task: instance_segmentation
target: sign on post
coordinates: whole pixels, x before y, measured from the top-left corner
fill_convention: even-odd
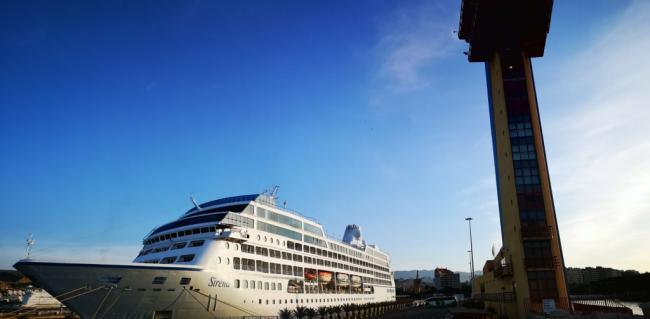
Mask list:
[[[547,314],[550,313],[556,309],[555,304],[555,300],[553,299],[543,299],[543,312]]]

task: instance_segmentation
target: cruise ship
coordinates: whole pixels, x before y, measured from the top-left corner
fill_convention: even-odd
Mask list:
[[[373,245],[366,244],[357,225],[348,225],[342,240],[331,239],[319,223],[287,208],[276,205],[274,192],[223,198],[200,204],[194,203],[193,207],[176,220],[155,228],[144,237],[142,249],[131,263],[117,264],[66,263],[32,259],[22,259],[13,266],[83,318],[205,318],[277,316],[281,308],[293,309],[297,306],[315,307],[395,301],[395,288],[389,255]]]

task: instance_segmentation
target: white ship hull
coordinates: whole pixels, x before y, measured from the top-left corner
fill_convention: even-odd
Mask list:
[[[320,224],[274,205],[273,198],[266,195],[253,194],[225,198],[203,204],[191,209],[176,220],[155,228],[143,240],[143,248],[131,264],[93,264],[50,262],[25,259],[13,266],[83,318],[210,318],[276,316],[281,309],[301,306],[314,308],[352,303],[361,304],[395,300],[395,289],[388,255],[361,240],[359,226],[348,226],[356,239],[353,243],[328,238]]]
[[[255,289],[235,288],[231,274],[227,271],[220,273],[205,271],[197,267],[190,266],[184,267],[142,264],[94,264],[58,263],[24,260],[17,263],[14,267],[32,279],[41,287],[83,318],[212,318],[262,316],[276,316],[282,308],[294,309],[298,305],[313,308],[354,303],[359,304],[394,300],[394,293],[389,293],[389,287],[376,286],[373,294],[343,294],[295,293]],[[251,273],[250,280],[273,280],[283,283],[283,280]],[[154,277],[167,277],[164,284],[153,284]],[[119,284],[108,283],[107,279],[121,277]],[[191,278],[190,283],[186,285],[180,285],[181,278]]]

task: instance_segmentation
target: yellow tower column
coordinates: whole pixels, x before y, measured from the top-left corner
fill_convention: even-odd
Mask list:
[[[484,62],[486,67],[490,115],[503,247],[495,260],[486,264],[488,275],[480,279],[482,285],[480,293],[489,304],[498,311],[507,313],[509,317],[525,317],[526,312],[541,313],[543,303],[554,303],[556,308],[570,310],[564,268],[564,264],[545,152],[530,58],[542,56],[550,22],[552,0],[464,0],[462,4],[459,37],[471,44],[467,54],[470,62]]]

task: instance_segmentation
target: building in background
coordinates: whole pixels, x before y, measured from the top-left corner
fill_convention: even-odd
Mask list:
[[[528,313],[541,313],[552,304],[557,309],[570,310],[561,242],[556,217],[537,102],[531,58],[543,56],[547,34],[550,28],[553,0],[462,0],[458,37],[470,44],[466,53],[470,62],[483,62],[485,65],[496,180],[503,246],[493,260],[486,261],[483,275],[474,279],[472,290],[474,297],[483,299],[488,307],[499,311],[500,315],[510,318],[526,318]]]
[[[575,268],[570,268],[572,267],[566,269],[567,277],[567,283],[571,285],[575,285],[590,284],[594,282],[612,278],[620,277],[628,275],[637,275],[640,273],[638,271],[630,270],[619,270],[605,267],[597,266],[598,267]]]
[[[416,277],[413,282],[413,293],[418,294],[420,294],[422,291],[422,286],[421,288],[422,280],[419,276],[419,271],[416,271]]]
[[[567,284],[572,285],[579,285],[584,284],[583,269],[577,268],[572,268],[570,267],[566,269],[567,283]]]
[[[438,291],[446,289],[453,289],[457,290],[461,288],[460,279],[460,275],[449,270],[445,268],[436,268],[434,272],[434,286]]]

